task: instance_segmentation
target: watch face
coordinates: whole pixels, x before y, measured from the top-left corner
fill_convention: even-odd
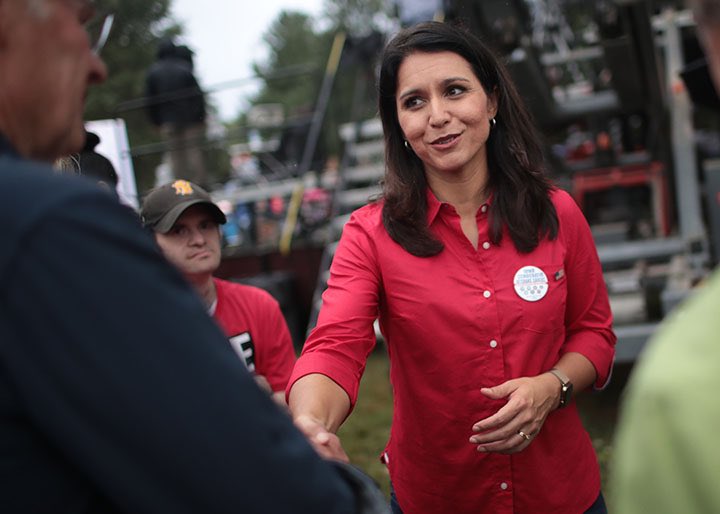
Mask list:
[[[565,407],[569,402],[571,398],[573,390],[573,386],[571,382],[563,385],[561,393],[561,399],[560,403],[562,407]]]

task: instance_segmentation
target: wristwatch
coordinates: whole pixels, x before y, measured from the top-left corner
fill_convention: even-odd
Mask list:
[[[561,390],[559,403],[558,408],[562,408],[566,407],[569,403],[572,395],[573,389],[573,385],[568,376],[560,370],[556,368],[552,368],[549,372],[555,376],[561,383]]]

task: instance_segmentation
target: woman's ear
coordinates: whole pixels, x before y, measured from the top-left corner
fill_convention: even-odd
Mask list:
[[[497,114],[498,110],[498,96],[497,89],[494,89],[491,93],[487,95],[487,110],[488,118],[495,118]]]

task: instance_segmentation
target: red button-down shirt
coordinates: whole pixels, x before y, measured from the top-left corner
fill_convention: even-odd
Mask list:
[[[598,374],[596,388],[608,381],[614,355],[615,337],[611,328],[611,313],[600,265],[588,225],[574,201],[564,191],[556,191],[551,195],[559,217],[559,236],[554,240],[545,240],[529,255],[517,252],[507,232],[498,246],[489,243],[487,205],[478,210],[479,245],[476,251],[461,230],[459,215],[450,204],[442,204],[428,191],[430,229],[446,246],[439,255],[423,258],[411,255],[390,239],[381,222],[381,204],[373,204],[357,210],[346,225],[335,256],[317,327],[310,335],[289,383],[309,373],[322,373],[336,381],[355,403],[360,379],[375,339],[372,325],[377,316],[390,353],[390,377],[394,393],[394,417],[386,454],[392,482],[404,514],[490,513],[495,514],[579,514],[588,508],[599,494],[600,480],[596,457],[589,437],[581,424],[574,401],[568,408],[551,412],[539,434],[524,451],[513,455],[479,453],[469,441],[474,423],[495,413],[505,402],[488,399],[479,392],[482,387],[496,386],[512,378],[538,375],[550,369],[565,352],[580,352],[592,362]],[[547,288],[536,276],[535,287],[517,283],[516,273],[526,265],[541,269],[547,280]]]

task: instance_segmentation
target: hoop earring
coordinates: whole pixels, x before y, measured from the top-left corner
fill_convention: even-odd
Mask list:
[[[407,150],[411,150],[411,148],[409,142],[406,140],[404,140],[404,145]]]
[[[495,118],[496,117],[494,117],[490,119],[490,124],[491,128],[494,128],[496,126],[497,122]]]

